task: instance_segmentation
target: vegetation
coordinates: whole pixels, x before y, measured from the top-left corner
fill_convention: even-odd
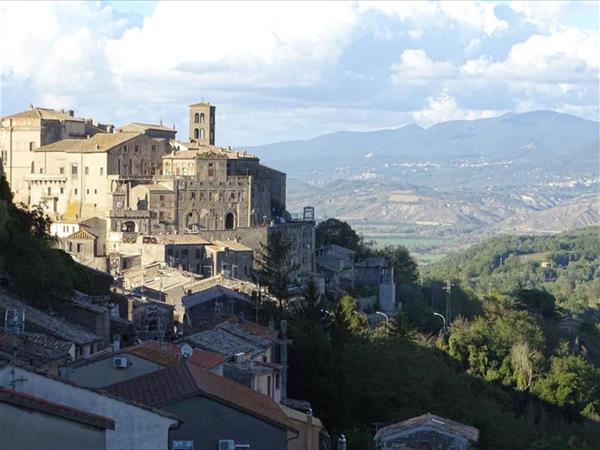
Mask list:
[[[564,235],[535,237],[501,237],[457,255],[452,255],[423,271],[420,284],[417,265],[405,248],[389,248],[378,251],[367,248],[367,254],[381,254],[394,266],[398,297],[402,300],[402,310],[391,324],[370,329],[366,316],[357,309],[354,299],[348,296],[337,299],[318,297],[312,287],[289,312],[290,336],[294,343],[290,350],[290,396],[310,400],[316,413],[334,433],[343,432],[348,436],[349,448],[363,449],[372,447],[373,422],[389,423],[430,412],[475,426],[481,430],[480,449],[593,449],[600,438],[600,371],[593,343],[600,342],[600,326],[594,315],[600,296],[595,294],[600,258],[597,230],[590,229]],[[445,278],[455,281],[450,297],[454,317],[447,342],[439,334],[442,323],[432,312],[445,313],[446,292],[441,289]],[[572,331],[562,325],[566,312],[582,318],[579,328]],[[569,289],[560,286],[567,279]]]
[[[72,294],[74,283],[74,264],[70,256],[60,250],[53,248],[54,240],[49,234],[50,222],[41,209],[26,210],[15,205],[6,179],[3,176],[0,180],[0,262],[4,262],[4,268],[12,280],[19,295],[25,299],[37,305],[46,305],[60,300]]]

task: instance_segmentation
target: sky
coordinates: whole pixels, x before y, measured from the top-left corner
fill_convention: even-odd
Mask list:
[[[92,1],[88,2],[0,2],[0,114],[5,115],[26,109],[30,105],[60,109],[75,109],[76,115],[118,125],[134,121],[176,125],[179,139],[187,139],[187,105],[204,100],[217,106],[216,140],[218,145],[247,146],[293,139],[305,139],[333,131],[395,128],[413,123],[426,127],[441,121],[490,117],[510,112],[550,109],[598,121],[600,47],[599,2],[332,2],[156,2]]]

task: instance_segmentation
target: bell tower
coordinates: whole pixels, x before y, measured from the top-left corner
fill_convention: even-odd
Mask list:
[[[215,145],[215,113],[216,107],[208,103],[203,102],[189,105],[189,138],[190,142],[195,142],[201,145]]]

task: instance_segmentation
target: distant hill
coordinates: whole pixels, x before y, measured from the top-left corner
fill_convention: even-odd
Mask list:
[[[275,143],[249,148],[268,164],[288,172],[292,176],[334,168],[355,166],[363,168],[374,167],[383,163],[392,163],[400,161],[451,160],[482,157],[488,160],[517,159],[539,162],[557,163],[568,161],[583,164],[597,162],[599,127],[598,122],[582,119],[571,115],[542,110],[523,113],[510,113],[494,118],[443,122],[426,129],[413,124],[396,129],[361,132],[343,131],[319,136],[312,139]]]

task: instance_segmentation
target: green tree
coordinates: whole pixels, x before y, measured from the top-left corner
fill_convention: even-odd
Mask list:
[[[268,245],[262,244],[256,255],[257,267],[254,272],[255,279],[261,285],[266,287],[269,293],[278,300],[280,309],[283,309],[286,301],[290,295],[290,286],[292,282],[292,278],[299,266],[291,261],[291,242],[280,232],[275,232],[269,240]]]
[[[327,245],[334,244],[356,251],[361,251],[361,237],[351,227],[348,223],[334,218],[331,218],[319,223],[316,228],[315,233],[316,247],[319,248]]]
[[[406,284],[415,284],[419,279],[418,264],[405,247],[401,246],[387,246],[382,249],[376,250],[375,254],[385,257],[389,264],[394,270],[394,281],[398,287]]]

